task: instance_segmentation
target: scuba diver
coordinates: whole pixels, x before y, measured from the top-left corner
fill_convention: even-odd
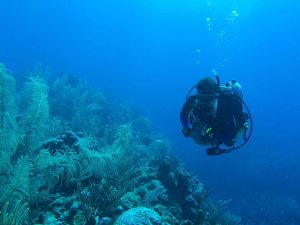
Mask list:
[[[187,97],[180,114],[181,125],[183,126],[182,131],[185,137],[191,137],[197,144],[210,146],[207,150],[207,155],[219,155],[224,153],[228,153],[245,145],[251,137],[252,131],[252,119],[251,114],[247,106],[243,100],[242,89],[241,85],[235,80],[228,82],[223,86],[220,86],[220,78],[216,75],[216,81],[210,78],[205,78],[201,80],[189,90]],[[192,95],[191,96],[192,89],[196,89],[197,93]],[[243,137],[243,142],[238,145],[237,144],[242,137]],[[250,129],[249,126],[248,121],[250,121]],[[245,107],[246,113],[244,110]]]

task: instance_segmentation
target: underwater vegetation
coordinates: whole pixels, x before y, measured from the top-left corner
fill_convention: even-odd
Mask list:
[[[172,153],[169,141],[152,130],[150,121],[126,105],[112,105],[102,92],[90,88],[82,81],[72,76],[65,74],[52,81],[45,82],[48,78],[41,72],[34,72],[29,75],[21,90],[17,92],[15,79],[10,71],[0,63],[0,225],[42,224],[51,225],[59,224],[92,225],[96,224],[129,225],[174,224],[197,225],[240,225],[240,218],[226,211],[227,202],[212,202],[209,198],[209,192],[203,183],[183,166]]]

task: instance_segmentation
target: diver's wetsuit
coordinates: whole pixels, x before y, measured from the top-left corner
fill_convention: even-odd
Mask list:
[[[222,92],[215,98],[218,98],[217,109],[215,116],[211,116],[205,108],[197,106],[197,101],[199,101],[198,95],[194,95],[190,96],[184,104],[181,111],[180,116],[181,122],[183,127],[188,129],[192,132],[198,128],[199,122],[203,123],[201,129],[211,128],[210,138],[207,144],[215,145],[219,145],[224,144],[228,146],[232,146],[234,144],[234,140],[237,134],[247,120],[248,119],[247,114],[243,112],[243,108],[242,101],[239,97],[228,92]],[[201,136],[203,134],[197,133]],[[199,138],[205,138],[204,136]],[[191,122],[191,117],[196,119],[193,118]]]

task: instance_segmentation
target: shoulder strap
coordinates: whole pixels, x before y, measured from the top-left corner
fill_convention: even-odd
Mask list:
[[[217,115],[218,103],[218,96],[215,96],[213,102],[213,106],[212,117],[214,117],[214,119]]]

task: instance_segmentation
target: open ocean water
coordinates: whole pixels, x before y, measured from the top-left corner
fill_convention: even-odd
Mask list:
[[[150,119],[155,130],[162,133],[172,140],[172,146],[187,168],[191,169],[208,187],[212,198],[230,201],[229,210],[242,217],[244,224],[254,225],[300,225],[300,219],[300,103],[299,98],[300,76],[300,1],[258,0],[114,0],[108,1],[96,0],[78,1],[53,0],[49,1],[31,0],[23,1],[1,1],[0,10],[0,61],[13,71],[17,79],[21,79],[37,63],[50,67],[54,74],[69,73],[84,79],[93,87],[101,89],[113,101],[124,101],[139,108]],[[243,86],[244,99],[252,112],[254,129],[250,142],[242,149],[217,157],[208,157],[203,147],[197,145],[182,135],[179,113],[188,91],[200,78],[219,74],[222,84],[234,78]]]

